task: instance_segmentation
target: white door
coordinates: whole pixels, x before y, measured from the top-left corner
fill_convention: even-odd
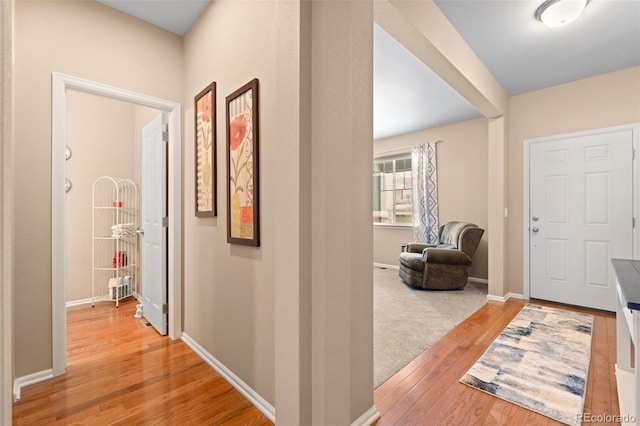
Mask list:
[[[632,130],[619,130],[611,132],[572,137],[530,144],[530,173],[529,178],[530,194],[529,224],[530,260],[530,296],[535,298],[611,311],[615,311],[615,283],[610,260],[616,257],[631,258],[633,245],[632,170]]]
[[[161,114],[142,129],[141,205],[141,226],[142,290],[141,299],[143,306],[143,316],[163,335],[167,335],[167,315],[166,311],[167,301],[167,236],[166,229],[163,225],[163,220],[166,216],[166,144],[163,140],[163,119]]]

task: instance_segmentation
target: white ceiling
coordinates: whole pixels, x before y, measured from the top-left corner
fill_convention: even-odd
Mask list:
[[[482,115],[437,75],[396,40],[377,25],[374,25],[374,99],[373,103],[374,119],[374,140],[444,125],[479,117]]]
[[[591,0],[582,16],[570,25],[554,29],[545,27],[534,18],[535,10],[543,0],[434,0],[436,4],[509,94],[514,95],[633,66],[640,65],[640,0]],[[481,116],[476,110],[395,40],[376,25],[374,31],[374,138],[378,139],[451,123]],[[209,3],[209,0],[98,0],[100,2],[183,36]]]
[[[139,18],[149,23],[179,35],[183,36],[209,4],[211,0],[96,0],[99,2],[128,14]]]
[[[640,64],[640,0],[592,0],[578,19],[564,27],[548,28],[534,18],[534,13],[542,1],[522,0],[499,1],[483,0],[434,0],[437,5],[469,45],[510,95],[515,95],[575,80],[626,68]]]

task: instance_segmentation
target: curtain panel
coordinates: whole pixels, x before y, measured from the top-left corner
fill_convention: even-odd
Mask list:
[[[413,208],[413,232],[415,241],[430,244],[436,244],[438,241],[438,205],[437,182],[436,147],[437,142],[429,142],[429,143],[418,145],[412,147],[412,186]]]

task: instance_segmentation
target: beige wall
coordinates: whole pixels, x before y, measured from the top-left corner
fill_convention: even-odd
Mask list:
[[[400,245],[408,242],[413,241],[413,231],[411,227],[398,227],[382,225],[373,225],[373,259],[375,263],[394,266],[398,267],[398,259],[401,249]]]
[[[539,137],[640,122],[640,66],[623,70],[519,95],[510,98],[510,102],[508,174],[509,178],[508,261],[508,273],[509,291],[518,294],[523,293],[523,238],[522,205],[523,201],[522,150],[524,140]]]
[[[312,35],[311,172],[311,192],[312,212],[311,221],[313,352],[313,424],[324,425],[352,424],[365,410],[372,407],[373,371],[373,275],[371,250],[362,250],[372,246],[371,209],[373,201],[372,187],[373,135],[373,1],[312,2]]]
[[[184,153],[184,331],[270,403],[274,403],[275,382],[274,363],[274,301],[275,221],[283,219],[274,216],[274,201],[278,194],[277,177],[295,172],[286,166],[286,153],[274,151],[272,144],[278,137],[275,126],[277,119],[275,115],[276,45],[275,2],[213,2],[184,38],[185,95],[183,99],[185,141],[193,141],[193,97],[212,81],[217,82],[217,186],[218,216],[214,218],[196,218],[194,214],[194,143],[185,142]],[[225,97],[255,77],[260,80],[260,198],[261,248],[227,244],[226,182]],[[243,30],[237,29],[240,22]]]
[[[193,211],[193,144],[186,143],[184,166],[185,244],[184,331],[276,408],[282,424],[309,424],[313,420],[314,424],[349,424],[372,406],[372,305],[361,301],[372,299],[371,255],[349,256],[371,237],[370,225],[362,219],[371,206],[371,190],[363,192],[359,188],[370,186],[372,123],[371,74],[361,70],[372,70],[372,4],[367,2],[331,2],[299,5],[292,2],[213,2],[184,38],[185,71],[184,130],[186,142],[193,139],[193,96],[213,80],[217,82],[218,217],[196,218]],[[260,177],[261,247],[255,248],[226,243],[226,189],[225,96],[256,76],[260,81]],[[331,101],[337,96],[351,100],[336,108]],[[344,190],[344,181],[352,181],[351,190]],[[354,114],[351,104],[364,106]],[[352,44],[345,48],[344,40],[351,38]],[[244,31],[235,30],[240,21]],[[350,143],[353,151],[344,152]]]
[[[99,176],[108,176],[131,179],[140,187],[141,177],[141,136],[142,128],[161,112],[154,109],[75,91],[68,91],[68,117],[67,130],[68,145],[72,151],[72,157],[66,163],[67,178],[72,182],[73,188],[66,196],[67,206],[67,302],[83,300],[91,297],[92,272],[91,268],[92,228],[92,184]],[[137,274],[137,291],[141,293],[141,276]],[[135,262],[140,268],[140,256]]]
[[[437,147],[439,219],[441,225],[450,221],[468,221],[486,229],[470,269],[470,277],[487,279],[487,244],[489,232],[488,225],[488,139],[487,120],[483,118],[475,119],[376,141],[374,145],[375,155],[384,155],[384,152],[405,148],[409,150],[412,145],[439,140]],[[381,226],[374,226],[374,262],[386,264],[397,265],[400,244],[409,241],[412,236],[412,231],[406,229]]]
[[[67,142],[73,154],[66,162],[66,175],[72,184],[72,189],[66,194],[67,212],[67,302],[90,298],[92,281],[92,184],[99,176],[109,176],[134,179],[134,105],[80,92],[69,91],[68,98]],[[109,264],[109,259],[105,259],[105,264]]]
[[[13,101],[14,97],[13,88],[13,21],[14,3],[5,1],[0,3],[0,65],[1,69],[0,76],[0,166],[2,170],[0,177],[0,198],[2,202],[0,209],[0,325],[0,379],[0,424],[10,424],[12,420],[12,387],[11,383],[13,374],[13,287],[14,207],[14,198],[15,188],[13,179],[15,164],[14,160],[13,113]]]
[[[16,224],[15,267],[15,300],[14,309],[15,351],[15,375],[20,376],[52,368],[51,320],[51,72],[59,72],[178,102],[182,102],[182,42],[181,38],[95,2],[19,0],[16,4],[15,29],[15,71],[16,205]]]

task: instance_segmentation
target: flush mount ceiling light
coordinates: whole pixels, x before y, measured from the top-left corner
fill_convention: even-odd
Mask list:
[[[535,17],[545,25],[548,27],[558,27],[570,23],[580,16],[587,4],[589,0],[547,0],[539,6],[535,13]]]

